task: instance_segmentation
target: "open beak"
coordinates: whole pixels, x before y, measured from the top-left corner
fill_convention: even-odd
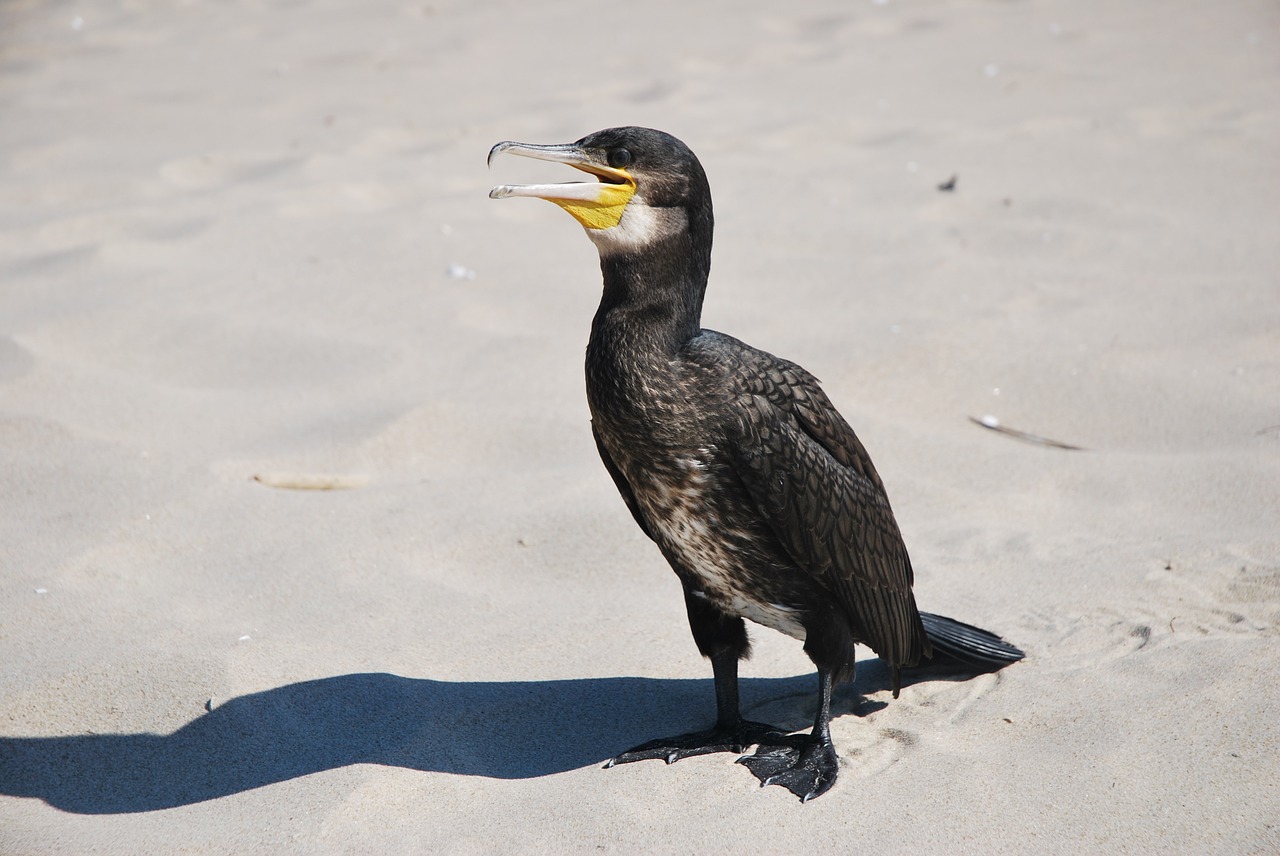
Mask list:
[[[617,225],[636,188],[635,178],[624,169],[613,168],[602,162],[578,144],[537,145],[505,141],[493,146],[488,155],[488,164],[497,155],[503,153],[566,164],[596,177],[597,181],[523,185],[501,185],[490,190],[490,198],[531,197],[546,199],[565,209],[587,229],[606,229]]]

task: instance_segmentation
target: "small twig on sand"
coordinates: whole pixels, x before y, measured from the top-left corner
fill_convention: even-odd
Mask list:
[[[1023,441],[1040,445],[1067,450],[1084,450],[1084,448],[1052,439],[1010,428],[1000,425],[999,420],[992,416],[985,416],[981,419],[968,417],[973,423],[988,429]]]

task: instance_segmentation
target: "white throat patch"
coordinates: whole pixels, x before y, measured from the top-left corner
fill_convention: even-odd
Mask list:
[[[617,225],[606,229],[585,229],[586,233],[596,245],[601,256],[622,252],[634,252],[660,239],[676,233],[688,227],[687,212],[682,208],[652,208],[637,193],[629,201]]]

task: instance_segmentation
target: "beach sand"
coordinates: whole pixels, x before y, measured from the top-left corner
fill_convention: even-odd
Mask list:
[[[0,9],[0,853],[1276,853],[1280,840],[1280,10],[1270,2],[907,2],[551,4],[432,2],[15,2]],[[487,199],[492,184],[572,178],[554,165],[484,156],[495,141],[565,142],[618,123],[662,127],[701,156],[714,190],[719,229],[703,323],[807,366],[859,432],[883,475],[913,558],[920,607],[987,627],[1026,649],[1028,659],[992,677],[912,682],[895,702],[874,656],[835,700],[840,782],[807,806],[722,756],[600,769],[606,759],[641,740],[707,725],[714,710],[709,668],[689,639],[677,580],[631,520],[595,453],[583,391],[582,354],[600,288],[596,252],[574,221],[542,201]],[[812,722],[814,675],[797,642],[755,627],[756,656],[743,666],[746,714],[799,730]],[[1027,443],[973,423],[983,419],[1083,448],[1080,452]]]

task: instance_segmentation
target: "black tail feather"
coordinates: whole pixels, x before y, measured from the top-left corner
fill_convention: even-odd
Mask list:
[[[1024,658],[1024,652],[988,631],[943,616],[922,612],[920,616],[930,643],[933,648],[935,661],[941,656],[987,671],[993,671]]]

